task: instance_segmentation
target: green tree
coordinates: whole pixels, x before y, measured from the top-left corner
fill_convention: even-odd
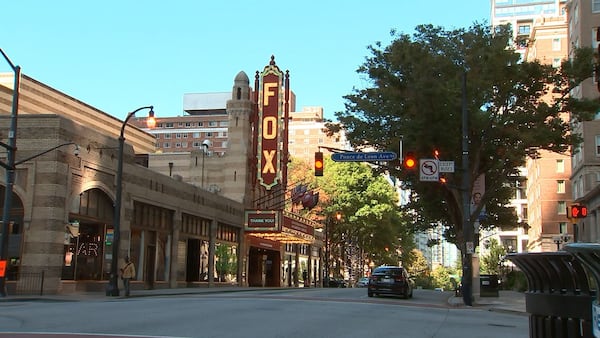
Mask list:
[[[452,280],[452,275],[454,270],[443,266],[439,266],[432,270],[431,274],[433,287],[437,287],[442,288],[445,290],[454,290],[455,286]]]
[[[320,179],[318,183],[321,190],[331,197],[324,206],[324,213],[330,215],[340,212],[342,216],[341,220],[335,221],[332,225],[331,239],[338,247],[343,248],[350,243],[357,245],[363,250],[371,255],[371,259],[378,264],[397,264],[401,262],[406,263],[412,259],[412,249],[414,245],[412,239],[412,233],[406,223],[398,209],[398,196],[395,190],[385,178],[380,175],[374,174],[369,166],[361,163],[330,162],[326,162],[325,177]]]
[[[500,274],[500,264],[502,260],[506,254],[506,250],[495,238],[491,238],[488,245],[487,249],[487,253],[480,256],[480,271],[484,274]]]
[[[421,182],[417,173],[403,171],[396,165],[381,169],[391,173],[413,192],[410,203],[405,206],[416,229],[428,229],[433,224],[446,224],[446,239],[464,249],[463,222],[463,211],[469,213],[471,223],[478,218],[484,205],[486,218],[479,220],[483,228],[514,226],[517,220],[514,210],[509,204],[519,167],[524,165],[527,156],[536,156],[541,149],[562,153],[581,142],[580,136],[572,132],[569,121],[563,118],[568,113],[572,122],[590,120],[599,107],[598,102],[573,98],[570,94],[573,88],[593,74],[592,49],[580,49],[558,69],[536,62],[520,61],[517,53],[511,48],[512,34],[509,26],[491,27],[477,23],[467,29],[446,30],[429,25],[418,26],[413,36],[392,32],[394,40],[385,48],[379,43],[369,47],[371,55],[357,71],[370,79],[369,86],[344,97],[347,101],[345,111],[335,113],[340,123],[327,125],[330,132],[345,128],[349,142],[357,149],[368,147],[380,150],[398,151],[401,138],[404,150],[413,151],[418,158],[433,158],[434,149],[439,151],[440,160],[453,160],[456,165],[455,173],[448,173],[448,183]],[[468,117],[469,154],[469,182],[463,182],[462,160],[462,87],[464,74],[466,74],[466,105]],[[480,204],[472,210],[463,210],[463,197],[460,188],[466,187],[467,191],[473,191],[474,181],[481,175],[485,176],[485,190]]]
[[[411,264],[405,265],[408,273],[415,281],[415,286],[420,286],[424,288],[432,288],[431,270],[428,265],[428,263],[421,251],[417,249],[413,249],[413,256],[415,257]]]
[[[325,157],[324,177],[316,177],[305,174],[311,171],[307,163],[293,159],[289,167],[289,180],[293,185],[303,183],[310,190],[319,192],[319,203],[313,210],[306,210],[296,206],[287,205],[287,207],[304,216],[319,221],[326,226],[330,243],[332,274],[336,277],[341,277],[341,268],[347,264],[350,255],[366,257],[367,261],[359,261],[359,269],[371,260],[377,265],[386,264],[408,264],[414,259],[412,250],[414,246],[412,229],[405,215],[401,213],[398,207],[398,194],[387,179],[375,172],[367,164],[355,162],[335,162]],[[334,218],[337,213],[341,214],[341,220]]]

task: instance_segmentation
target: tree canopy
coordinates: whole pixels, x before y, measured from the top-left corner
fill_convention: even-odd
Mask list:
[[[598,109],[598,103],[570,96],[571,90],[593,74],[592,49],[579,49],[558,68],[536,61],[522,61],[511,46],[512,34],[509,26],[492,27],[476,23],[468,28],[448,30],[430,25],[417,26],[413,35],[392,33],[394,39],[387,47],[377,43],[368,48],[370,55],[357,71],[369,78],[369,85],[346,96],[345,111],[336,113],[339,123],[328,123],[329,132],[345,129],[349,141],[355,149],[371,148],[380,151],[398,151],[401,138],[404,151],[411,150],[419,159],[433,158],[434,149],[439,151],[439,159],[455,162],[455,172],[448,175],[446,184],[420,181],[418,174],[404,171],[396,164],[382,169],[399,178],[404,186],[412,191],[412,201],[404,207],[414,215],[414,226],[419,229],[426,229],[438,224],[445,224],[447,240],[462,243],[463,198],[458,188],[465,186],[472,193],[475,180],[482,175],[485,179],[485,189],[479,206],[471,211],[470,222],[475,221],[485,205],[486,218],[480,220],[482,227],[516,226],[517,218],[509,204],[516,179],[528,156],[538,156],[541,149],[564,154],[582,141],[579,135],[571,132],[571,121],[589,121]],[[463,106],[468,112],[469,176],[462,171],[462,118]],[[466,91],[461,90],[466,77]],[[463,184],[464,177],[470,178]]]
[[[410,224],[398,209],[398,195],[394,188],[386,178],[373,172],[369,166],[362,163],[335,162],[326,157],[324,168],[325,173],[323,177],[312,177],[309,181],[306,174],[311,172],[306,163],[292,161],[289,174],[291,182],[306,184],[309,188],[319,192],[319,204],[312,210],[297,210],[298,214],[303,214],[307,217],[319,219],[325,226],[324,231],[328,231],[332,260],[341,262],[335,267],[342,267],[360,269],[371,261],[376,265],[387,264],[397,264],[401,261],[407,262],[413,259],[413,238]],[[339,212],[340,218],[335,217]]]

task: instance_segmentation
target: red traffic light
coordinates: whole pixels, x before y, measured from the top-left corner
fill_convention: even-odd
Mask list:
[[[417,161],[415,157],[413,152],[407,152],[404,157],[403,160],[403,167],[406,169],[410,170],[414,170],[415,169],[417,165]]]
[[[571,218],[584,218],[587,216],[588,210],[587,212],[587,207],[582,205],[572,205],[570,209],[571,209]]]
[[[315,176],[323,176],[324,163],[323,160],[323,153],[321,152],[315,152],[314,168]]]

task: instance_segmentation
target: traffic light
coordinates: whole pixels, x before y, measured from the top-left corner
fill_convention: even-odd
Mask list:
[[[442,184],[446,184],[448,181],[447,177],[445,175],[441,174],[440,174],[439,178],[439,182]]]
[[[588,212],[587,210],[587,206],[581,205],[572,205],[570,208],[571,213],[570,211],[571,218],[584,218],[586,217]]]
[[[409,151],[404,156],[403,161],[403,165],[404,169],[413,170],[415,169],[417,165],[417,161],[414,155],[414,153]]]
[[[321,152],[315,152],[314,167],[315,176],[323,176],[324,163],[323,158],[323,153]]]

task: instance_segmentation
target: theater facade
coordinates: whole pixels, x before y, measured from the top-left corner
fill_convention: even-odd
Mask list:
[[[167,288],[228,285],[251,286],[317,286],[322,274],[321,260],[323,243],[315,229],[320,225],[284,209],[287,187],[287,118],[286,97],[289,93],[289,75],[281,72],[272,58],[261,74],[257,72],[253,91],[245,72],[235,76],[231,99],[227,104],[229,123],[227,152],[216,157],[196,152],[176,154],[156,153],[154,136],[131,125],[126,125],[123,158],[122,195],[118,258],[111,255],[115,237],[114,216],[119,132],[124,122],[25,75],[21,76],[19,96],[16,161],[30,158],[16,166],[8,235],[8,265],[6,271],[8,294],[30,289],[43,276],[43,293],[65,293],[106,288],[113,259],[120,263],[128,255],[135,264],[138,272],[131,288]],[[0,80],[0,130],[9,130],[13,89]],[[0,203],[4,205],[6,174],[3,167],[0,179]],[[176,174],[166,172],[167,163],[188,163]]]

